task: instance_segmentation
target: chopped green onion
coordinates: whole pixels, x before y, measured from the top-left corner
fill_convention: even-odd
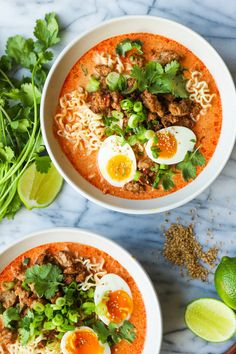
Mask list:
[[[8,291],[13,289],[15,285],[15,282],[14,281],[10,281],[10,282],[5,281],[2,283],[3,289]]]
[[[78,315],[77,311],[73,310],[69,310],[68,313],[68,318],[70,322],[76,323],[78,321],[79,313]]]
[[[38,313],[43,313],[45,309],[45,307],[42,303],[38,302],[34,302],[33,307],[34,310]]]
[[[50,321],[46,322],[44,322],[43,328],[46,330],[53,330],[57,327]]]
[[[133,179],[136,183],[138,181],[141,174],[140,171],[136,171],[136,172],[135,174]]]
[[[134,112],[137,112],[135,113],[140,112],[141,112],[143,108],[142,102],[141,101],[137,101],[136,103],[135,101],[133,108]]]
[[[169,167],[165,164],[160,164],[159,168],[161,169],[159,170],[167,170]]]
[[[129,99],[125,99],[121,101],[120,104],[121,108],[124,110],[131,110],[133,107],[133,102]]]
[[[27,284],[25,280],[24,280],[21,285],[22,288],[27,291],[30,291],[30,288]]]
[[[113,110],[112,113],[112,117],[114,117],[114,118],[119,120],[123,118],[124,116],[124,114],[123,113],[116,110]]]
[[[25,259],[24,257],[23,263],[22,261],[23,266],[27,266],[29,263],[30,262],[30,258],[26,257]]]
[[[152,146],[151,148],[152,154],[155,159],[157,159],[159,156],[160,149],[156,146]]]
[[[51,304],[46,304],[45,307],[45,311],[44,309],[45,314],[48,319],[52,319],[53,317],[53,309]]]
[[[135,145],[138,141],[137,137],[135,136],[137,135],[132,135],[128,137],[128,142],[131,146]]]
[[[156,136],[154,136],[153,141],[154,144],[157,144],[158,142],[158,137]]]
[[[129,119],[128,122],[128,126],[131,128],[135,128],[137,127],[139,122],[139,118],[137,114],[132,114]]]
[[[89,92],[94,92],[98,91],[100,86],[100,82],[95,78],[92,76],[91,76],[89,81],[86,87],[86,91]]]
[[[108,74],[106,78],[106,83],[109,89],[109,90],[114,91],[117,89],[120,77],[120,74],[116,72],[112,72]]]
[[[58,299],[57,297],[56,304],[58,307],[63,307],[64,306],[66,302],[65,298],[61,297],[59,297]]]
[[[56,326],[59,326],[63,324],[63,316],[60,314],[56,314],[56,316],[52,319],[52,323]]]
[[[82,308],[84,312],[85,315],[90,315],[95,312],[95,304],[91,302],[86,302],[82,304]]]
[[[94,291],[95,293],[94,289],[90,288],[87,293],[88,298],[93,299],[94,297]]]
[[[155,134],[156,133],[152,130],[147,130],[145,133],[145,137],[148,139],[154,138]]]

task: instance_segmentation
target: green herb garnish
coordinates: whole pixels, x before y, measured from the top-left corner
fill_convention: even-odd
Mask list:
[[[163,93],[170,93],[177,97],[185,98],[188,97],[188,93],[186,89],[186,82],[182,75],[180,64],[175,60],[162,67],[160,63],[150,61],[142,69],[137,65],[134,66],[131,72],[131,75],[135,80],[136,78],[138,90],[142,92],[146,89],[154,94]]]
[[[99,79],[98,81],[95,77],[91,76],[88,83],[86,87],[86,91],[89,92],[94,92],[98,91],[100,87],[100,84]]]
[[[143,54],[142,47],[142,42],[138,39],[134,40],[130,40],[129,37],[121,42],[116,46],[116,53],[119,55],[124,57],[127,54],[125,53],[135,48],[136,49],[138,54]]]
[[[111,323],[107,326],[104,325],[102,321],[97,321],[93,326],[93,330],[97,333],[99,340],[103,343],[107,342],[111,345],[119,343],[121,340],[125,340],[131,343],[135,340],[136,336],[135,328],[133,324],[128,321],[124,321],[123,325],[120,327],[113,323]]]
[[[49,264],[45,265],[35,265],[27,269],[25,275],[25,280],[27,284],[34,284],[34,288],[36,292],[39,297],[43,297],[43,296],[47,299],[49,299],[53,297],[58,290],[58,288],[62,281],[63,277],[62,273],[59,267],[55,265]]]
[[[182,174],[184,180],[188,182],[191,178],[192,179],[196,178],[197,172],[197,171],[196,167],[205,165],[206,161],[204,156],[203,156],[199,150],[199,146],[195,151],[191,152],[187,152],[187,153],[184,160],[181,162],[177,164],[176,168],[180,170],[181,170]]]

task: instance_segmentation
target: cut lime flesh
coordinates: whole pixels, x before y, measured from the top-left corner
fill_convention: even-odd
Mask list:
[[[59,192],[61,188],[63,183],[63,179],[57,171],[55,167],[52,165],[47,173],[41,173],[37,171],[35,163],[34,163],[28,167],[20,178],[18,184],[18,193],[20,197],[26,208],[30,210],[34,208],[42,208],[46,207],[53,202]]]
[[[235,313],[222,302],[218,300],[209,298],[205,298],[201,299],[198,299],[192,302],[187,306],[185,314],[185,319],[186,323],[190,330],[200,337],[210,342],[221,342],[225,341],[229,339],[235,334],[236,330],[236,322]]]

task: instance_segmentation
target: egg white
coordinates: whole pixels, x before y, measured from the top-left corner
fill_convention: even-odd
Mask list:
[[[136,172],[136,160],[135,155],[130,145],[127,143],[122,146],[122,140],[120,136],[112,135],[103,141],[98,153],[98,166],[101,173],[104,178],[113,186],[118,187],[122,187],[133,179]],[[117,155],[125,155],[130,159],[132,163],[132,167],[131,174],[125,180],[119,181],[113,180],[107,171],[107,165],[110,159]]]
[[[112,292],[116,291],[121,290],[125,291],[130,297],[132,300],[132,293],[129,286],[128,285],[121,277],[115,274],[111,273],[107,274],[101,278],[99,282],[96,286],[94,296],[94,301],[96,306],[101,302],[106,294],[111,291]],[[97,314],[101,321],[103,321],[107,326],[110,322],[110,318],[106,316]],[[130,318],[130,314],[129,314],[126,319],[127,320]],[[122,326],[122,323],[118,324]]]
[[[151,148],[153,145],[153,138],[149,139],[149,140],[146,145],[145,149],[147,154],[150,159],[159,164],[163,164],[170,165],[178,163],[184,160],[185,156],[188,151],[193,151],[194,147],[196,143],[196,136],[193,131],[188,128],[180,126],[172,126],[160,130],[158,133],[164,133],[168,132],[175,136],[175,138],[177,142],[177,148],[176,152],[172,157],[168,158],[160,158],[162,157],[155,158],[152,153]]]
[[[73,354],[69,352],[68,352],[66,348],[67,340],[71,333],[77,332],[75,331],[87,330],[93,333],[97,336],[97,335],[90,327],[84,326],[80,326],[82,327],[79,327],[73,331],[69,331],[64,334],[61,340],[61,350],[63,354]],[[103,354],[111,354],[111,351],[109,345],[106,343],[104,343],[104,344],[99,341],[100,346],[104,348],[104,350]],[[91,354],[93,354],[92,352]]]

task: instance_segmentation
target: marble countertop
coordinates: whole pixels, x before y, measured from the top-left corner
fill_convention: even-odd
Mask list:
[[[180,219],[185,224],[192,222],[192,213],[196,214],[195,218],[197,234],[203,245],[206,241],[209,228],[212,232],[214,237],[209,240],[209,246],[217,243],[220,248],[220,256],[227,254],[234,256],[236,252],[235,236],[236,224],[236,150],[235,148],[230,160],[217,180],[203,193],[193,201],[167,214],[161,214],[146,216],[135,216],[121,214],[104,209],[75,194],[71,187],[65,184],[62,192],[57,200],[48,209],[40,209],[29,212],[22,208],[13,221],[4,220],[0,225],[0,249],[9,243],[29,233],[47,228],[64,226],[79,227],[100,233],[114,240],[128,250],[139,260],[150,275],[154,283],[160,299],[163,314],[164,326],[164,336],[161,354],[168,354],[178,353],[185,354],[221,354],[230,346],[230,342],[222,344],[209,344],[196,337],[186,328],[183,315],[186,304],[196,297],[216,296],[211,275],[209,283],[203,283],[199,281],[191,281],[180,276],[178,271],[168,264],[163,258],[161,253],[164,241],[162,226]],[[31,35],[36,18],[42,18],[46,12],[54,11],[59,15],[63,31],[61,44],[57,47],[57,53],[78,34],[105,20],[115,17],[130,14],[147,14],[159,16],[175,20],[190,27],[206,38],[222,56],[235,78],[236,74],[236,2],[232,0],[225,1],[221,0],[151,0],[36,0],[0,0],[0,53],[3,50],[7,37],[19,33],[26,35]]]

